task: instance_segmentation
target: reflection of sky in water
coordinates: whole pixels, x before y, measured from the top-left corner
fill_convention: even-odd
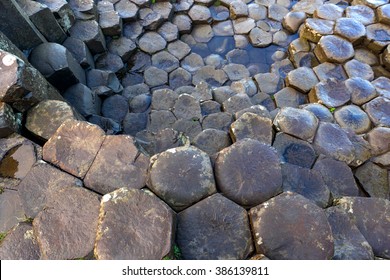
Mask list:
[[[247,47],[243,49],[235,49],[235,41],[233,36],[215,36],[207,43],[198,43],[191,46],[192,51],[198,54],[204,58],[212,54],[217,54],[231,63],[243,64],[247,66],[252,65],[256,65],[261,73],[269,72],[271,64],[274,62],[271,57],[278,50],[285,50],[287,49],[279,46],[273,45],[263,48],[259,48],[253,47],[249,41]],[[293,35],[288,39],[291,41],[298,37],[297,35]],[[232,58],[231,53],[232,50],[236,50],[235,54]]]

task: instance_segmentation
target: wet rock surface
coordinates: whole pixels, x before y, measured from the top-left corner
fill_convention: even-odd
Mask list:
[[[18,0],[3,6],[12,16],[0,8],[0,18],[10,29],[0,34],[0,206],[0,231],[8,234],[0,249],[6,258],[75,258],[92,257],[91,239],[94,243],[94,259],[159,259],[173,256],[173,244],[181,249],[184,259],[243,259],[262,254],[271,259],[361,259],[388,258],[385,224],[364,226],[381,215],[368,215],[378,207],[386,215],[390,184],[389,104],[390,52],[389,4],[385,1],[326,1],[318,0],[282,1],[180,0],[174,3],[164,0],[153,3],[143,0],[78,1],[46,0]],[[34,227],[43,229],[25,240],[21,230],[14,234],[11,230],[21,219],[33,220]],[[94,209],[101,200],[100,226],[96,233],[96,215],[76,208],[77,202]],[[358,196],[370,196],[376,207],[361,205],[359,212],[346,207],[366,198]],[[289,224],[274,219],[280,215],[287,221],[303,218],[275,237],[274,233]],[[251,208],[249,217],[270,215],[259,224],[247,222],[244,215]],[[234,213],[235,220],[230,223],[219,209]],[[179,232],[175,233],[174,210],[179,216]],[[302,243],[301,236],[307,236],[309,231],[311,240]],[[17,25],[8,26],[16,18],[21,19]],[[22,140],[15,132],[33,141]],[[65,235],[61,235],[60,227],[66,227]],[[76,193],[89,193],[80,199]],[[295,209],[295,216],[285,209]],[[21,17],[18,9],[27,13]]]

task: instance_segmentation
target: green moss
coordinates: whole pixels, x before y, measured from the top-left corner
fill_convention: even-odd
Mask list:
[[[173,253],[175,257],[175,259],[179,260],[182,259],[182,254],[180,248],[175,244],[173,248]]]
[[[218,1],[215,1],[213,5],[216,6],[216,7],[221,5],[221,1],[220,0],[216,0]]]
[[[172,260],[172,258],[168,256],[166,256],[162,259],[165,260]]]
[[[7,233],[3,232],[0,232],[0,242],[2,242],[2,240],[6,237]]]
[[[332,113],[337,109],[333,107],[328,109],[330,110],[329,111]]]
[[[0,187],[0,194],[4,193],[4,188],[2,187]]]

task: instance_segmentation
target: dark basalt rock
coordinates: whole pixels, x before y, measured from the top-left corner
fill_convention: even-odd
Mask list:
[[[37,242],[33,232],[33,227],[26,223],[20,223],[8,233],[5,239],[1,242],[0,249],[0,260],[38,260],[41,256]]]
[[[202,151],[194,147],[181,147],[170,149],[157,155],[151,159],[149,178],[147,185],[160,197],[175,210],[179,211],[184,209],[204,198],[216,192],[216,188],[211,163],[208,155]]]
[[[337,207],[345,211],[357,227],[372,248],[375,256],[390,259],[390,223],[389,218],[390,204],[389,200],[378,198],[348,197],[344,197],[337,201]]]
[[[58,191],[49,203],[47,208],[41,211],[33,221],[34,232],[42,255],[42,259],[72,259],[85,257],[93,250],[99,213],[99,199],[97,195],[83,188],[68,186],[68,187]]]
[[[249,211],[249,215],[255,240],[256,252],[265,255],[271,259],[332,259],[334,252],[334,243],[331,229],[324,211],[309,200],[298,194],[287,192],[269,200],[253,208]]]
[[[102,198],[94,252],[96,259],[117,260],[129,259],[138,260],[160,260],[170,252],[172,245],[175,226],[175,213],[163,202],[148,190],[140,190],[121,188],[111,193],[107,194]]]
[[[43,151],[43,159],[59,167],[65,171],[77,177],[83,178],[92,164],[104,140],[105,134],[103,130],[97,126],[84,122],[74,121],[70,120],[62,124],[60,127],[44,146]]]
[[[181,250],[184,259],[210,260],[235,259],[245,259],[253,250],[252,240],[246,210],[226,198],[220,194],[215,194],[180,212],[178,215],[178,222],[176,242]]]
[[[215,163],[215,174],[218,187],[222,194],[244,207],[252,207],[265,201],[278,194],[282,191],[282,178],[280,162],[275,149],[270,146],[251,139],[245,139],[235,143],[229,147],[221,151],[218,156]]]
[[[117,136],[106,136],[104,141],[93,163],[85,177],[84,182],[87,188],[91,189],[101,194],[105,194],[113,191],[119,188],[126,187],[132,189],[139,189],[145,186],[149,158],[140,153],[135,145],[134,140],[129,136],[119,135]]]

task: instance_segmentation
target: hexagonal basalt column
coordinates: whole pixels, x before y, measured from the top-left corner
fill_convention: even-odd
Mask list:
[[[150,173],[147,185],[160,197],[176,211],[182,210],[202,199],[216,192],[216,188],[211,163],[208,155],[202,151],[194,147],[181,147],[170,149],[151,158]]]
[[[246,211],[244,209],[220,194],[214,194],[178,214],[177,242],[184,259],[245,259],[253,250],[252,240]]]
[[[314,51],[316,56],[320,62],[326,62],[343,63],[348,60],[354,56],[354,49],[352,44],[348,41],[339,36],[335,35],[329,35],[321,38],[318,43]]]

